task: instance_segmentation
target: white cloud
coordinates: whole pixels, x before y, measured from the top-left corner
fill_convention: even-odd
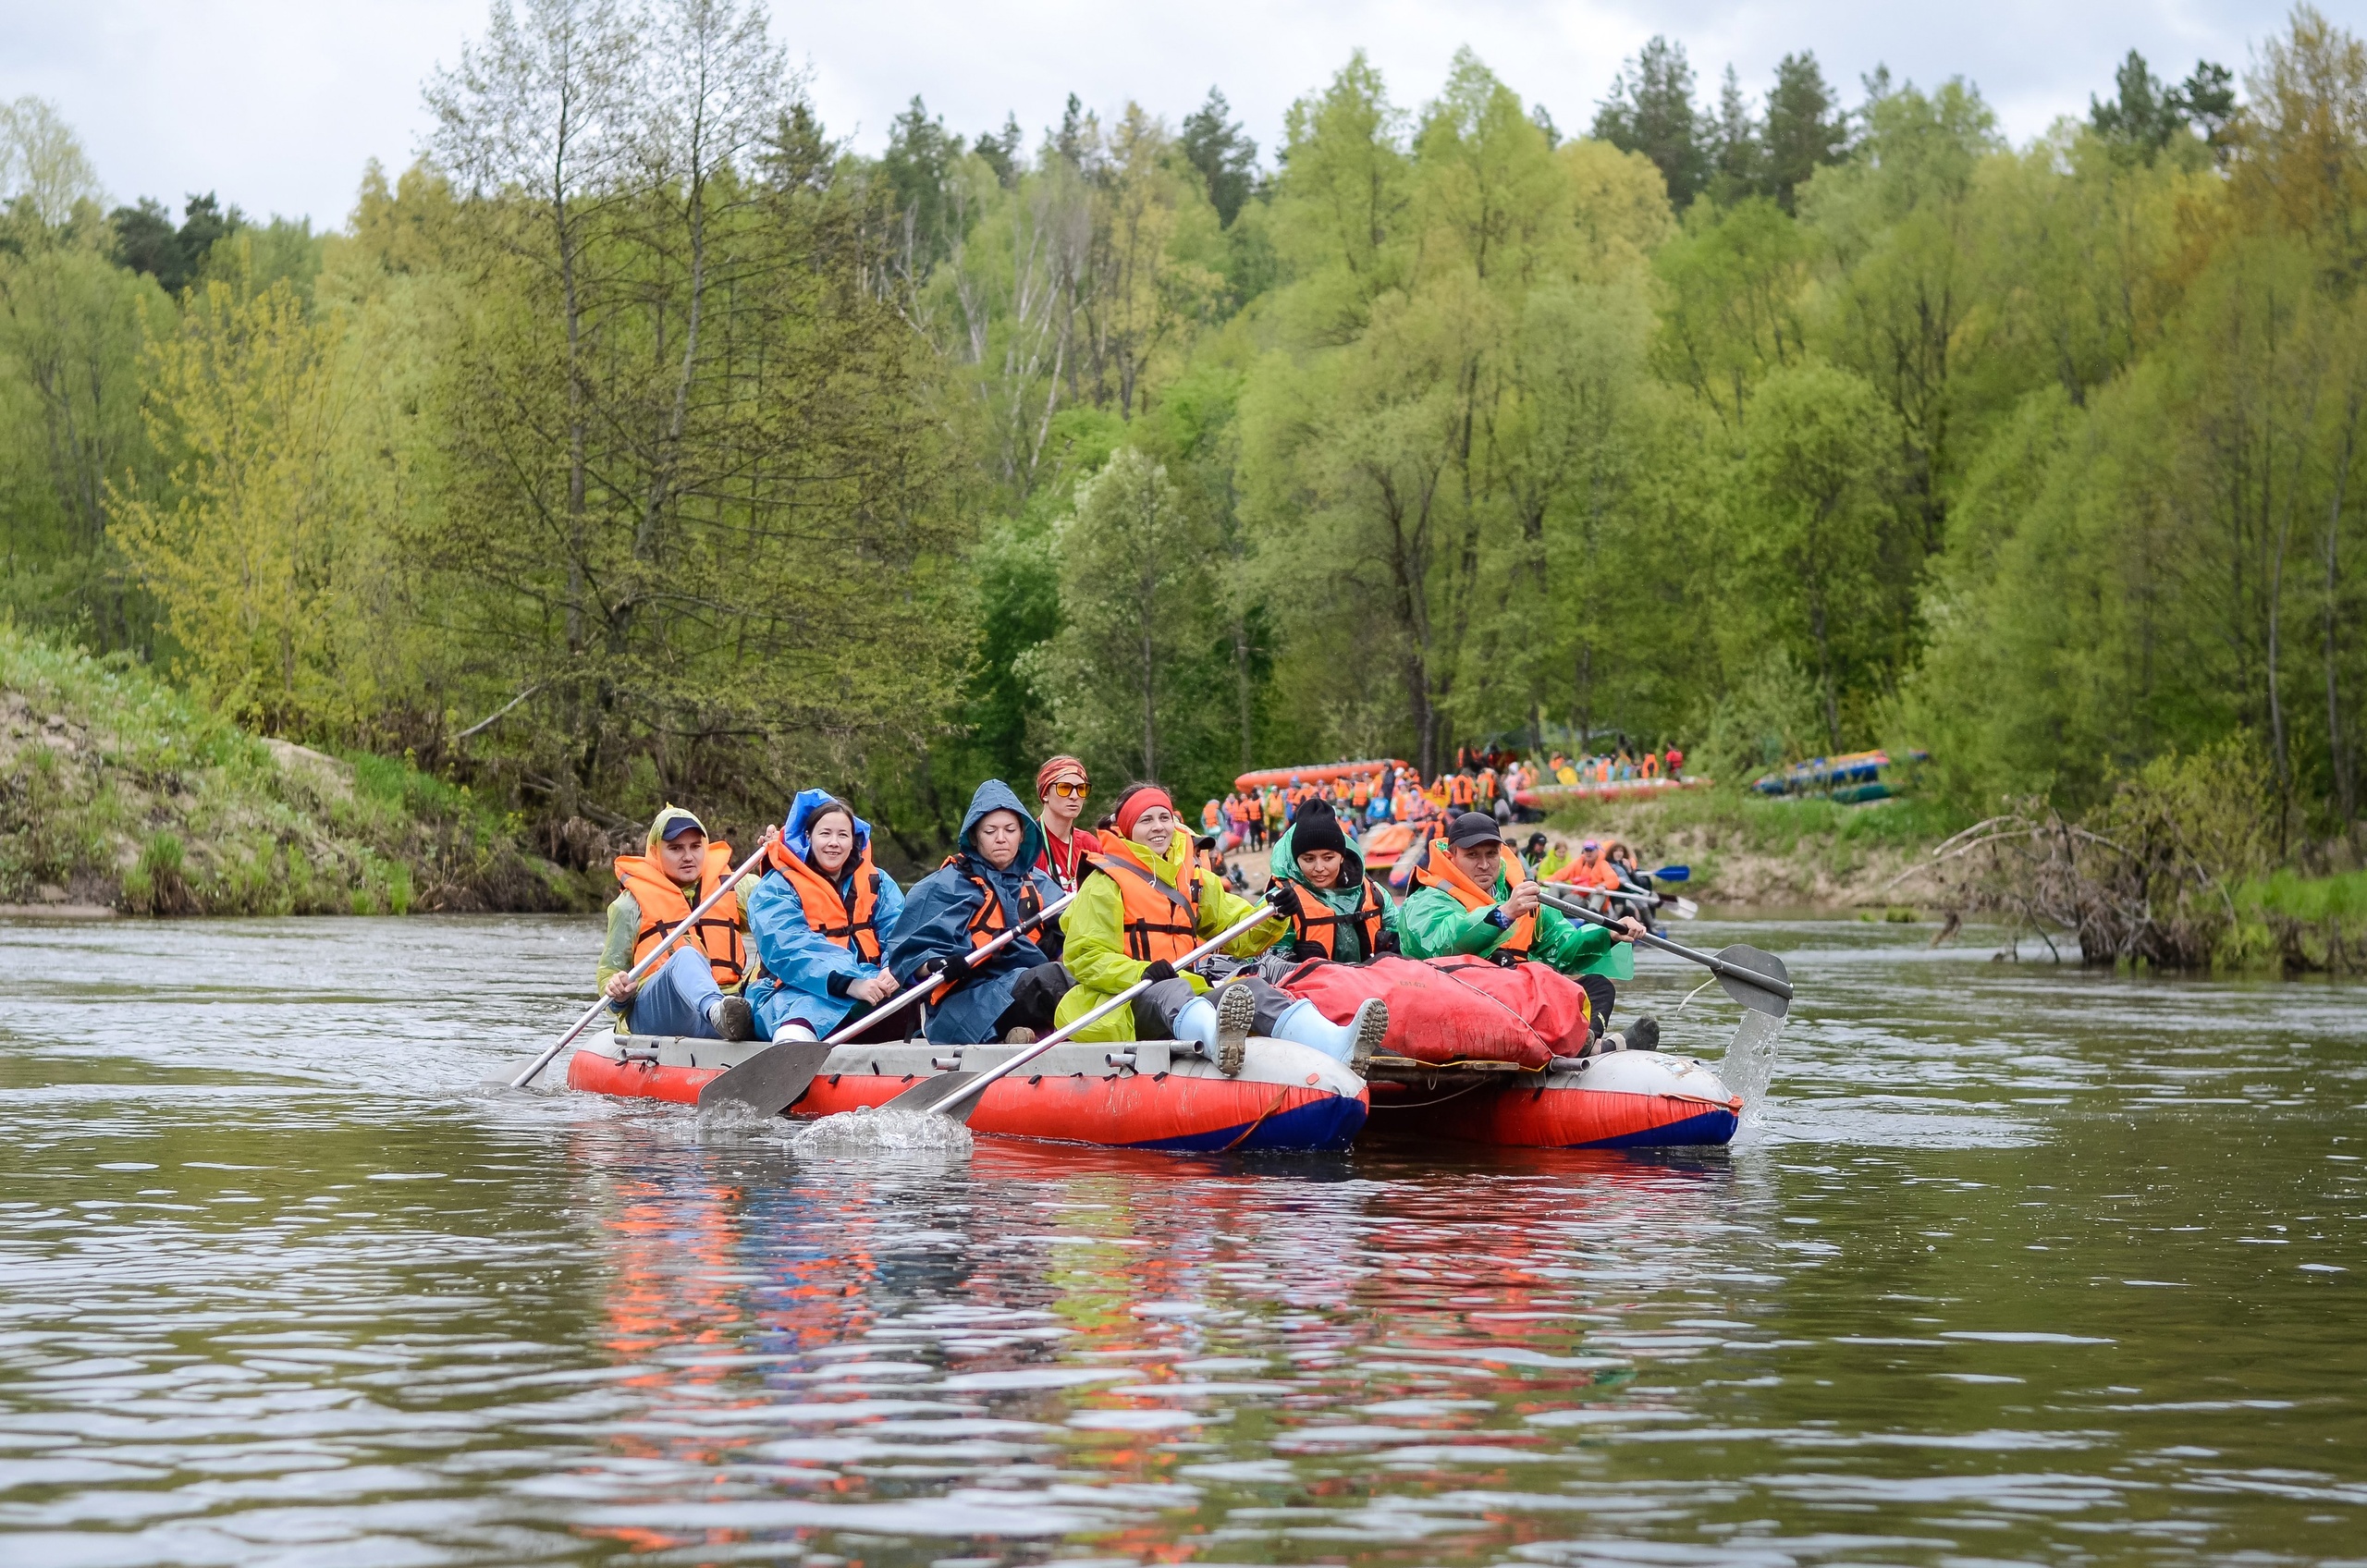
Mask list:
[[[1897,6],[1869,0],[1668,0],[1648,7],[1633,0],[1301,0],[1112,6],[1104,0],[910,0],[888,6],[774,0],[775,36],[813,67],[813,93],[829,129],[877,149],[890,119],[916,92],[957,130],[975,134],[1016,111],[1031,147],[1073,92],[1105,116],[1132,97],[1174,120],[1217,84],[1269,153],[1289,102],[1325,81],[1356,46],[1366,47],[1408,108],[1437,90],[1456,46],[1466,43],[1526,99],[1543,102],[1564,129],[1583,129],[1621,61],[1656,31],[1686,45],[1708,96],[1729,59],[1756,94],[1784,53],[1809,47],[1852,102],[1859,75],[1881,63],[1922,83],[1962,73],[1978,82],[2017,140],[2037,134],[2057,115],[2082,112],[2131,45],[2174,80],[2204,55],[2241,68],[2250,42],[2282,25],[2282,10],[2229,0],[1994,0],[1984,6]],[[252,213],[304,214],[333,226],[348,212],[365,159],[408,163],[423,129],[419,85],[484,26],[484,0],[105,0],[72,6],[47,0],[0,0],[0,97],[31,92],[58,101],[117,199],[215,190]],[[2327,9],[2357,31],[2361,0]]]

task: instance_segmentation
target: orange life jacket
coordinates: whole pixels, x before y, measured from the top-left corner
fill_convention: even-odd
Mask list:
[[[1146,962],[1180,960],[1198,945],[1199,897],[1197,864],[1188,862],[1178,871],[1179,887],[1171,887],[1158,877],[1141,850],[1131,841],[1114,837],[1104,839],[1104,853],[1091,857],[1092,864],[1117,883],[1122,897],[1122,926],[1126,938],[1128,957]]]
[[[862,846],[852,868],[853,906],[849,909],[835,881],[808,865],[778,839],[767,850],[769,868],[781,874],[798,892],[805,920],[815,933],[852,952],[864,964],[877,965],[883,949],[876,924],[878,881],[867,841]]]
[[[1351,787],[1351,803],[1358,811],[1364,810],[1370,802],[1372,789],[1370,779],[1359,778]]]
[[[1414,876],[1422,885],[1445,888],[1469,912],[1477,913],[1493,907],[1499,900],[1473,883],[1452,859],[1446,839],[1434,839]],[[1515,921],[1502,939],[1490,950],[1490,957],[1501,954],[1525,958],[1534,942],[1536,916],[1532,913]],[[1526,867],[1509,848],[1500,847],[1501,865],[1509,888],[1528,878]]]
[[[1383,925],[1383,910],[1368,881],[1359,883],[1360,900],[1354,913],[1337,913],[1314,892],[1295,881],[1287,882],[1296,900],[1291,914],[1300,958],[1318,955],[1328,960],[1336,956],[1336,928],[1346,925],[1357,927],[1365,961],[1375,957]]]
[[[652,855],[618,856],[613,866],[621,887],[636,900],[640,921],[632,954],[635,965],[689,917],[693,904]],[[682,946],[698,948],[708,959],[717,986],[727,988],[740,985],[747,974],[747,956],[736,908],[721,903],[703,916]],[[705,902],[734,866],[729,844],[711,841],[706,847],[698,887],[698,902]]]
[[[988,945],[1007,928],[1001,898],[985,876],[972,870],[963,876],[978,891],[980,902],[964,926],[974,952]],[[1044,907],[1041,894],[1032,876],[1024,878],[1017,899],[1023,922],[1035,917]],[[955,982],[947,982],[933,989],[928,1005],[937,1007],[955,987]],[[941,864],[940,869],[954,867],[965,858],[958,854],[950,856]]]
[[[1449,782],[1449,799],[1451,803],[1458,807],[1467,808],[1474,802],[1475,793],[1473,782],[1468,777],[1457,773]]]

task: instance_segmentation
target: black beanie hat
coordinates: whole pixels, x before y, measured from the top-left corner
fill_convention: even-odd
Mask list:
[[[1330,803],[1319,799],[1312,799],[1302,805],[1294,818],[1292,831],[1292,850],[1294,857],[1314,851],[1327,850],[1345,855],[1348,843]]]

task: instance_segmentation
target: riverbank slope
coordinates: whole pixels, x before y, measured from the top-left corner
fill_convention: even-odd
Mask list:
[[[0,904],[15,912],[162,914],[399,913],[412,911],[567,911],[597,902],[585,879],[525,851],[514,823],[460,789],[382,756],[340,757],[250,735],[207,711],[148,669],[119,657],[101,659],[0,624]]]
[[[1740,911],[1915,908],[1924,877],[1912,872],[1928,862],[1930,850],[1968,823],[1959,814],[1929,802],[1903,798],[1854,806],[1819,800],[1770,799],[1716,787],[1560,812],[1543,828],[1574,847],[1583,837],[1617,837],[1631,844],[1645,870],[1669,864],[1689,864],[1693,875],[1684,891],[1702,902]]]

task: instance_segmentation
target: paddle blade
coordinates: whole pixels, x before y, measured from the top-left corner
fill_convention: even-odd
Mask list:
[[[936,1112],[965,1124],[983,1095],[974,1095],[949,1109],[940,1109],[941,1103],[985,1075],[979,1072],[954,1071],[940,1073],[914,1084],[883,1104],[879,1109],[915,1113]]]
[[[1789,998],[1775,990],[1752,984],[1749,975],[1761,975],[1788,986],[1788,974],[1783,962],[1774,955],[1750,946],[1738,944],[1726,947],[1716,955],[1723,966],[1718,973],[1719,983],[1727,995],[1746,1008],[1781,1020],[1788,1015]]]
[[[782,1115],[803,1096],[821,1068],[831,1047],[820,1040],[792,1040],[776,1043],[717,1076],[701,1088],[697,1104],[702,1111],[722,1105],[740,1105],[765,1116]]]
[[[1649,874],[1655,880],[1681,882],[1689,880],[1690,869],[1688,865],[1675,864],[1659,868]]]
[[[1671,899],[1666,906],[1675,918],[1686,920],[1697,919],[1699,913],[1699,906],[1696,901],[1680,897]]]

